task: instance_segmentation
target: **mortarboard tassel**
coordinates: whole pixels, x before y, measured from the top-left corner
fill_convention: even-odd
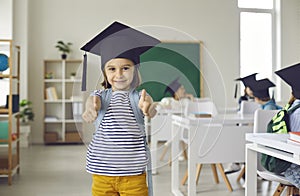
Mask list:
[[[234,99],[238,98],[237,97],[238,84],[236,84],[235,87],[234,95]]]
[[[87,55],[86,53],[82,56],[84,57],[83,60],[83,65],[82,80],[82,84],[81,91],[86,91],[86,81],[87,67]]]

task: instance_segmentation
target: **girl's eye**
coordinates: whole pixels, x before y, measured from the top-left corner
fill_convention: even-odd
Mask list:
[[[130,69],[129,65],[127,68],[127,66],[122,68],[124,69],[122,70],[129,70]]]
[[[114,71],[116,69],[112,67],[111,67],[107,69],[110,71]]]

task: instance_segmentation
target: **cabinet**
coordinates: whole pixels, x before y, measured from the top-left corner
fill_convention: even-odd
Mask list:
[[[82,108],[81,81],[81,73],[80,75],[81,67],[81,60],[73,60],[44,60],[44,93],[45,91],[44,100],[44,140],[45,144],[72,143],[82,143],[81,137],[82,133],[82,122],[81,118]]]
[[[0,117],[0,177],[8,177],[8,184],[11,185],[12,183],[12,176],[15,174],[20,172],[20,142],[19,138],[20,134],[19,126],[20,124],[18,114],[19,98],[19,79],[20,57],[20,47],[16,46],[13,46],[13,40],[0,40],[0,53],[6,55],[8,60],[8,68],[0,71],[0,87],[1,91],[0,96],[1,96]],[[4,99],[5,103],[3,106],[2,104]]]

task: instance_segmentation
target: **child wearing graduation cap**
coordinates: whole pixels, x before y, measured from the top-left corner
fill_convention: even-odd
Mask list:
[[[154,117],[156,111],[152,103],[152,98],[143,90],[140,92],[134,89],[140,84],[139,69],[139,56],[159,43],[160,41],[150,36],[118,22],[114,22],[80,49],[101,56],[101,67],[104,77],[104,81],[102,84],[105,90],[95,90],[86,102],[86,109],[82,116],[85,121],[90,122],[95,121],[95,132],[87,151],[87,161],[86,168],[87,172],[91,173],[93,178],[92,191],[92,196],[123,195],[138,195],[140,196],[153,195],[152,185],[150,152],[146,142],[146,137],[144,125],[144,116]],[[148,181],[146,182],[146,167]],[[86,55],[84,68],[86,69]],[[83,78],[85,78],[86,71],[84,71]],[[83,90],[85,90],[85,84],[83,84]]]
[[[278,76],[286,82],[292,89],[292,102],[288,103],[290,104],[289,110],[290,109],[300,106],[300,84],[299,80],[300,72],[300,63],[294,65],[275,72]],[[284,175],[288,181],[299,189],[300,189],[300,166],[295,164],[291,164],[289,168],[283,173]],[[297,108],[296,110],[289,115],[289,123],[290,131],[296,132],[300,132],[300,108]]]
[[[240,107],[241,102],[244,101],[252,101],[254,100],[253,93],[250,87],[249,88],[249,84],[251,84],[251,83],[256,81],[256,74],[258,73],[255,73],[244,77],[235,79],[235,81],[242,81],[242,82],[244,86],[244,94],[239,98],[238,103]],[[237,90],[235,93],[235,98],[236,96]]]
[[[193,101],[194,97],[193,95],[186,92],[185,88],[179,81],[180,78],[179,77],[177,78],[168,85],[165,91],[165,95],[168,92],[170,92],[173,98],[178,101],[179,100],[184,99],[182,98],[186,98]]]
[[[254,101],[253,91],[251,90],[250,85],[252,83],[256,81],[256,74],[258,73],[254,73],[244,77],[241,77],[234,80],[237,81],[242,81],[242,82],[244,86],[244,94],[238,99],[239,109],[240,110],[242,101]],[[226,169],[225,170],[225,174],[229,174],[237,172],[241,170],[241,164],[239,163],[230,163]],[[236,87],[235,93],[234,97],[236,98],[237,94],[237,85]]]
[[[253,93],[250,87],[249,88],[249,84],[251,84],[251,82],[256,81],[256,77],[257,73],[253,73],[255,74],[251,74],[247,76],[235,79],[235,81],[242,81],[242,82],[244,86],[244,94],[241,96],[240,97],[238,101],[239,105],[242,101],[253,101],[254,97],[253,98]],[[235,98],[236,96],[236,95],[235,93]],[[234,92],[236,93],[238,92]]]
[[[173,98],[166,97],[161,100],[159,104],[160,104],[160,106],[170,109],[175,109],[180,110],[178,109],[183,109],[186,104],[186,100],[190,100],[192,101],[194,100],[194,96],[191,94],[187,93],[184,87],[179,81],[180,77],[177,77],[177,78],[170,83],[169,83],[164,92],[164,95],[167,95],[168,92],[172,97]]]
[[[275,87],[275,84],[268,79],[266,79],[268,78],[260,80],[251,82],[249,85],[253,92],[254,100],[262,106],[260,107],[264,110],[277,110],[282,108],[282,107],[277,105],[274,99],[271,99],[269,93],[269,88],[274,87]]]

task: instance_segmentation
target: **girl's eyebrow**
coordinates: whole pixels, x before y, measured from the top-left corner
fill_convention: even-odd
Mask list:
[[[127,64],[123,64],[120,66],[133,66],[129,63],[125,63]],[[114,64],[108,64],[107,67],[113,67],[117,65]]]
[[[132,65],[128,63],[129,64],[124,64],[120,66],[132,66]]]

